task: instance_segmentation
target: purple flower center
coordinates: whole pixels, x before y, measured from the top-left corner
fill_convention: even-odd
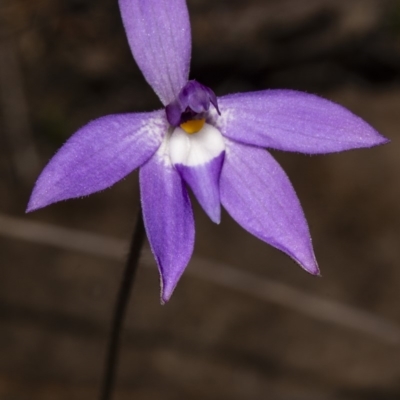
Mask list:
[[[218,107],[217,98],[214,92],[209,88],[201,84],[194,80],[191,80],[182,88],[177,98],[166,106],[166,113],[167,119],[171,126],[177,127],[182,124],[192,120],[205,119],[211,103],[213,105],[219,114],[220,114]]]

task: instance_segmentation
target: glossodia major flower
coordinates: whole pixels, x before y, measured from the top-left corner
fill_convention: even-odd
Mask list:
[[[274,159],[264,148],[313,154],[329,153],[384,144],[387,140],[361,119],[339,105],[313,95],[289,90],[269,90],[216,97],[211,89],[193,80],[188,81],[191,50],[190,22],[185,0],[119,0],[120,10],[132,53],[145,78],[161,100],[164,108],[155,112],[111,115],[94,120],[76,132],[49,162],[38,179],[28,206],[28,212],[62,200],[84,196],[109,187],[140,166],[141,201],[146,232],[161,275],[162,288],[161,297],[163,303],[169,299],[192,254],[195,232],[193,214],[188,192],[189,187],[204,210],[214,222],[219,223],[221,205],[245,229],[255,236],[287,254],[312,275],[319,273],[313,250],[308,227],[298,199],[285,173]]]

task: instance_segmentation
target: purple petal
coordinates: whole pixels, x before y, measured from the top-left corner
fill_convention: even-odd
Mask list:
[[[232,217],[245,229],[257,237],[284,252],[291,257],[306,270],[313,274],[318,274],[319,272],[313,251],[308,226],[298,199],[288,178],[280,166],[267,151],[226,140],[226,155],[221,175],[220,184],[221,203]]]
[[[176,98],[188,79],[191,50],[191,37],[189,16],[185,0],[119,0],[121,14],[132,53],[145,78],[157,94],[164,105],[168,104]]]
[[[161,295],[162,302],[168,301],[174,290],[192,255],[194,244],[194,222],[192,209],[186,189],[181,178],[170,162],[165,143],[158,151],[140,170],[140,178],[141,196],[145,227],[152,251],[158,264],[162,284]]]
[[[182,164],[176,164],[175,167],[183,179],[192,190],[195,196],[204,210],[213,222],[220,223],[220,205],[219,180],[225,153],[223,151],[220,155],[205,164],[190,167]]]
[[[218,99],[222,115],[217,121],[217,125],[224,136],[246,144],[288,151],[294,151],[312,154],[335,152],[357,148],[369,147],[385,143],[387,139],[382,136],[364,121],[342,106],[322,98],[306,93],[288,90],[268,90],[257,92],[229,95]]]
[[[35,186],[28,205],[27,211],[31,211],[41,208],[58,201],[87,195],[107,188],[123,178],[132,171],[147,161],[159,147],[168,128],[164,110],[160,110],[149,113],[136,113],[105,116],[89,123],[74,134],[49,162],[40,175]]]

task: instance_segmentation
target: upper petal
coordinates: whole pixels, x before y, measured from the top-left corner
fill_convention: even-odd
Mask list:
[[[159,147],[168,128],[164,110],[154,112],[113,115],[103,117],[89,123],[75,133],[54,156],[43,170],[36,183],[28,205],[27,211],[32,211],[58,201],[87,195],[111,186],[148,160]]]
[[[134,57],[146,80],[152,87],[164,105],[168,104],[176,98],[188,79],[191,53],[191,37],[189,16],[185,0],[119,0],[120,11],[130,47]]]
[[[192,209],[188,195],[182,179],[169,160],[167,137],[157,152],[140,170],[140,182],[142,206],[145,226],[151,248],[157,262],[161,277],[162,288],[161,293],[162,302],[168,301],[174,290],[192,255],[194,244],[194,222]]]
[[[263,149],[248,146],[226,140],[226,153],[221,175],[220,184],[221,203],[232,217],[245,229],[257,237],[284,252],[291,257],[306,270],[314,275],[319,273],[312,246],[308,226],[296,194],[284,171],[268,152]]]
[[[382,136],[363,120],[340,105],[314,95],[290,90],[267,90],[263,91],[224,96],[218,99],[222,115],[216,122],[223,135],[231,139],[245,143],[263,147],[268,147],[288,151],[296,151],[311,154],[335,152],[357,148],[369,147],[385,143],[387,139]]]

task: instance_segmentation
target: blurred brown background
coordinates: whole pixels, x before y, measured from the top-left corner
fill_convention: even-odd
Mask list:
[[[399,260],[400,186],[398,175],[400,168],[400,0],[188,0],[193,32],[192,77],[213,88],[217,94],[268,88],[291,88],[317,93],[347,106],[392,140],[391,144],[378,148],[324,156],[274,153],[294,183],[308,219],[323,278],[312,278],[285,256],[246,233],[224,213],[220,227],[212,224],[196,204],[196,253],[169,304],[160,307],[157,271],[146,246],[127,320],[115,399],[159,399],[394,400],[400,398],[400,275]],[[89,120],[110,113],[156,109],[161,106],[132,59],[120,19],[117,0],[0,0],[0,400],[96,400],[111,313],[138,204],[137,173],[102,193],[56,205],[27,216],[23,213],[34,181],[47,160],[74,131]]]

